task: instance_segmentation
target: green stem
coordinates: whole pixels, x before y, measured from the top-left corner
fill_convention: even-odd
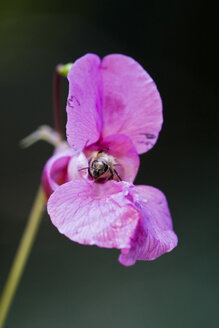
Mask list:
[[[2,295],[0,302],[0,328],[3,328],[6,319],[17,288],[23,272],[34,241],[36,236],[37,231],[42,217],[45,206],[45,202],[44,193],[41,187],[40,187],[37,193],[31,212],[19,246],[16,254],[7,280]]]

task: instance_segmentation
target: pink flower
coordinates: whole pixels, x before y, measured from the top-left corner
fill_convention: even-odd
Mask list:
[[[67,140],[70,147],[58,152],[46,163],[43,174],[43,186],[48,198],[48,212],[53,223],[59,231],[75,242],[109,248],[116,248],[122,250],[118,260],[125,266],[133,265],[137,260],[152,260],[167,252],[171,251],[177,244],[177,237],[173,231],[172,222],[166,199],[162,192],[150,186],[136,186],[132,184],[136,176],[139,166],[139,155],[151,149],[156,142],[162,123],[162,102],[155,84],[145,70],[135,61],[131,58],[123,55],[115,54],[104,57],[102,61],[97,55],[87,54],[76,61],[68,74],[69,86],[69,93],[67,103]]]

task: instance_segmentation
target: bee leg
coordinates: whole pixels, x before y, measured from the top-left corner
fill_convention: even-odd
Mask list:
[[[88,169],[87,167],[88,171],[88,172],[91,178],[93,178],[93,177],[90,170],[91,157],[88,161]]]
[[[89,167],[85,167],[78,170],[79,171],[83,171],[81,170],[89,169]]]
[[[103,149],[99,151],[98,150],[98,154],[105,152],[109,150],[109,148],[105,149]]]
[[[112,180],[114,176],[113,170],[109,167],[109,170],[111,174],[111,177],[107,180]]]
[[[93,177],[90,171],[90,166],[88,169],[88,172],[91,178],[93,178]]]
[[[114,169],[114,173],[115,173],[119,180],[119,181],[123,181],[122,180],[119,175],[117,171]]]

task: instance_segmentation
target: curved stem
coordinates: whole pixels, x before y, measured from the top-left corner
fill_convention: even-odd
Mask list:
[[[0,302],[0,328],[3,327],[17,288],[23,272],[34,241],[36,236],[45,206],[45,202],[44,193],[41,187],[40,187],[37,193],[31,212],[19,246],[16,254],[7,280],[2,295]]]
[[[61,137],[63,136],[62,127],[62,115],[61,111],[60,92],[60,83],[61,77],[59,73],[58,72],[58,65],[55,69],[55,70],[53,78],[53,110],[54,124],[55,130],[59,133]]]

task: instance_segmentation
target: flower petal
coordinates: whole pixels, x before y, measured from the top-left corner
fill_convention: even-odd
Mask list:
[[[68,170],[68,175],[69,181],[72,180],[80,178],[87,178],[88,176],[88,161],[84,153],[78,153],[80,154],[75,154],[70,160],[69,162],[67,172]]]
[[[42,182],[43,188],[46,194],[47,198],[51,195],[58,186],[68,181],[68,174],[67,172],[68,164],[70,160],[74,153],[75,152],[71,149],[66,149],[66,150],[58,152],[49,159],[45,165],[44,168],[42,176]]]
[[[136,149],[139,154],[143,153],[151,149],[156,142],[163,121],[162,114],[162,104],[160,96],[156,86],[154,82],[147,72],[132,58],[118,54],[114,54],[103,57],[102,66],[102,70],[104,90],[103,121],[103,138],[113,134],[123,134],[129,136],[132,140]]]
[[[51,196],[48,202],[48,212],[54,225],[56,226],[58,230],[72,240],[82,244],[96,245],[101,247],[114,248],[129,248],[131,239],[137,225],[140,216],[138,211],[132,205],[127,195],[128,191],[127,184],[124,182],[109,181],[104,184],[89,182],[83,179],[78,179],[67,183],[59,187]]]
[[[173,230],[171,217],[166,199],[163,193],[158,189],[148,186],[138,186],[132,191],[133,201],[137,208],[143,214],[139,222],[132,240],[132,245],[130,249],[123,249],[119,259],[120,263],[127,266],[133,265],[138,260],[153,260],[165,253],[171,251],[177,244],[177,237]]]
[[[102,87],[103,87],[100,67],[101,63],[100,58],[96,55],[92,54],[88,54],[76,60],[68,74],[69,86],[69,93],[67,103],[67,138],[68,142],[73,149],[76,150],[82,151],[84,147],[89,145],[95,142],[99,139],[102,128],[102,102],[103,92]]]

